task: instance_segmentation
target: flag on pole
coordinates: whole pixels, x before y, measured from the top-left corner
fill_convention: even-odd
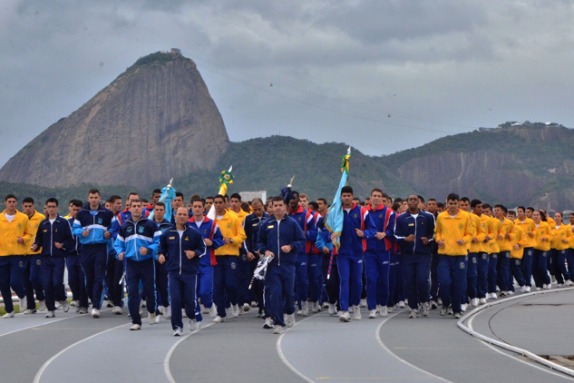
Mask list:
[[[344,186],[346,186],[349,173],[349,162],[351,155],[351,148],[349,145],[346,155],[343,156],[341,162],[341,170],[342,174],[340,182],[332,204],[328,211],[325,226],[330,233],[336,235],[331,237],[335,240],[333,240],[333,246],[338,249],[340,245],[340,241],[339,239],[342,231],[344,218],[341,197],[341,191]]]
[[[225,196],[227,193],[228,184],[233,184],[232,166],[227,170],[223,170],[219,178],[220,186],[218,194]],[[213,220],[215,220],[215,209],[214,205],[212,205],[207,215],[207,217]]]
[[[173,213],[172,211],[172,207],[171,203],[175,198],[176,189],[173,186],[173,178],[171,178],[169,182],[166,186],[161,189],[161,193],[159,201],[165,203],[165,212],[164,219],[171,223],[171,218]],[[154,214],[153,210],[149,213],[148,219],[153,220]]]

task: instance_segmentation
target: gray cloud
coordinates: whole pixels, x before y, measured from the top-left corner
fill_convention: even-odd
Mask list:
[[[574,61],[574,9],[570,2],[546,1],[479,2],[446,0],[431,2],[357,0],[348,2],[328,1],[288,2],[250,1],[101,1],[97,2],[4,0],[0,5],[0,82],[3,90],[0,94],[0,164],[48,126],[74,111],[139,58],[153,52],[177,47],[196,62],[222,114],[232,140],[242,140],[263,135],[286,134],[318,142],[333,141],[346,142],[367,153],[379,155],[423,144],[444,135],[468,131],[483,126],[495,126],[508,120],[555,121],[574,127],[570,101],[574,79],[570,74]]]

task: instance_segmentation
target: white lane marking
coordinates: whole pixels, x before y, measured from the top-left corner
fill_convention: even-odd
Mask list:
[[[498,347],[530,359],[543,365],[549,368],[544,368],[524,361],[512,355],[498,351],[492,346],[491,348],[512,359],[520,361],[541,371],[559,376],[564,377],[564,374],[574,378],[574,370],[540,357],[528,350],[520,348],[484,335],[474,330],[472,326],[474,317],[486,309],[496,305],[523,298],[533,296],[542,295],[550,293],[558,293],[564,291],[573,290],[574,288],[562,288],[562,289],[539,291],[514,296],[500,300],[494,301],[474,309],[457,321],[457,326],[463,331],[479,339],[485,344],[490,345],[494,345]],[[562,375],[551,370],[561,371]],[[463,324],[468,320],[468,325]]]
[[[305,381],[309,383],[314,383],[314,381],[305,375],[297,369],[288,361],[286,357],[282,351],[282,347],[281,346],[283,337],[288,334],[291,330],[287,330],[286,332],[280,335],[276,343],[276,349],[279,357],[283,364],[299,377]],[[321,312],[312,315],[301,320],[296,322],[294,327],[303,322],[315,316],[320,314]]]
[[[45,362],[36,374],[34,378],[33,383],[39,383],[42,376],[45,371],[53,361],[66,352],[76,346],[94,338],[98,336],[112,331],[119,328],[131,325],[131,323],[127,323],[111,328],[110,328],[92,335],[88,337],[74,343],[68,346],[53,356]]]
[[[184,336],[172,345],[172,346],[168,351],[164,360],[163,364],[164,372],[167,378],[169,383],[176,383],[176,382],[171,372],[170,367],[170,360],[175,350],[179,345],[181,343],[190,336],[191,336],[205,328],[212,326],[215,323],[210,323],[193,332],[191,332]]]
[[[443,382],[448,383],[454,383],[444,378],[436,375],[435,375],[412,364],[404,359],[401,358],[389,349],[382,341],[379,335],[384,324],[392,318],[402,312],[397,312],[390,315],[381,321],[381,322],[377,327],[374,335],[377,342],[381,348],[400,362],[424,374]]]

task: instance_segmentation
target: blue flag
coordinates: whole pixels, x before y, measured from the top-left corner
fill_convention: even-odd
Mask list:
[[[159,201],[164,202],[165,204],[165,212],[164,219],[169,222],[171,222],[172,215],[173,215],[171,202],[175,199],[176,189],[172,185],[173,177],[168,184],[161,189],[161,193]],[[147,218],[153,221],[154,214],[153,209]]]
[[[341,197],[341,191],[344,186],[346,186],[349,172],[349,162],[351,154],[351,147],[349,146],[347,153],[342,159],[341,168],[342,174],[340,182],[332,204],[328,210],[325,222],[325,226],[330,233],[336,235],[332,237],[333,239],[333,246],[338,249],[340,245],[340,236],[342,231],[344,218]]]

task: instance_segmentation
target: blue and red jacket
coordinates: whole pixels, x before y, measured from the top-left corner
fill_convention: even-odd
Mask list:
[[[380,205],[376,210],[369,204],[369,214],[375,226],[375,234],[378,232],[383,232],[387,235],[383,240],[379,240],[374,236],[368,239],[367,240],[367,252],[372,253],[378,253],[392,250],[393,232],[396,214],[388,206]]]
[[[215,249],[219,248],[224,244],[223,237],[219,228],[217,224],[212,220],[205,216],[199,226],[198,226],[193,216],[189,219],[188,226],[198,231],[201,235],[203,239],[208,238],[213,242],[212,246],[207,247],[209,257],[202,257],[200,263],[205,266],[210,265],[214,266],[218,264],[217,263],[215,253]]]
[[[367,208],[359,206],[354,203],[349,212],[343,207],[343,211],[344,217],[343,222],[343,226],[340,239],[340,246],[338,250],[338,255],[361,255],[366,251],[367,245],[366,239],[372,237],[376,232],[376,228],[371,218]],[[361,229],[364,233],[364,237],[360,238],[356,233],[356,229]]]
[[[299,254],[309,254],[316,240],[317,235],[316,222],[316,218],[311,210],[303,209],[300,205],[295,212],[290,212],[289,215],[292,218],[297,222],[305,235],[306,241],[304,248],[300,250]]]

